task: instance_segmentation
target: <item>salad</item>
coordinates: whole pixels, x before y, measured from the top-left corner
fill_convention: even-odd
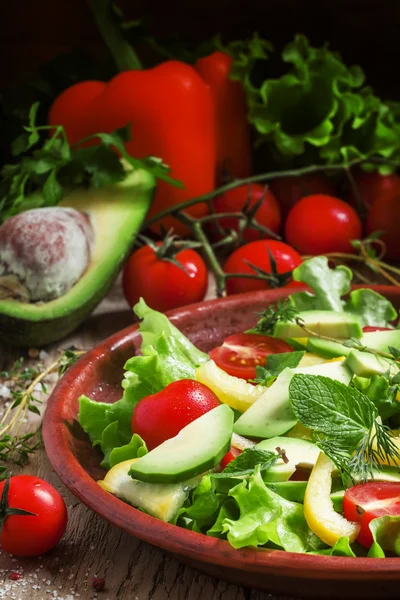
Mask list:
[[[286,301],[267,307],[252,330],[231,336],[207,355],[197,348],[163,315],[140,301],[133,309],[140,319],[141,355],[130,358],[125,365],[122,399],[111,405],[80,396],[78,420],[94,445],[100,448],[107,473],[99,486],[148,514],[187,529],[227,540],[234,548],[259,547],[314,554],[381,557],[400,554],[400,329],[396,328],[397,313],[390,301],[369,288],[350,291],[352,274],[345,265],[330,269],[326,256],[308,259],[293,271],[293,279],[308,285],[308,291],[294,291]]]

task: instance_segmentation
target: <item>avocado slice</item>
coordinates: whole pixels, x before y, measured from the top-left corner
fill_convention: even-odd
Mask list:
[[[301,439],[279,436],[259,442],[255,447],[259,449],[274,452],[279,448],[285,451],[287,462],[279,458],[276,463],[263,474],[264,481],[277,482],[287,481],[293,474],[298,466],[311,470],[315,464],[320,453],[320,448],[315,444],[310,441]]]
[[[349,313],[324,310],[312,310],[308,311],[303,311],[298,313],[298,319],[302,320],[305,326],[315,334],[319,335],[323,335],[335,338],[342,338],[353,337],[358,338],[362,337],[362,327],[357,317]],[[274,336],[282,338],[297,338],[312,337],[312,334],[305,331],[296,323],[290,322],[278,321],[274,330]]]
[[[400,330],[396,329],[392,330],[369,332],[363,334],[360,340],[362,345],[378,351],[388,352],[388,347],[392,346],[400,349]],[[316,353],[326,358],[333,358],[341,356],[348,356],[351,350],[349,347],[343,346],[339,340],[335,342],[315,337],[308,338],[307,349],[310,352]]]
[[[212,468],[218,464],[231,446],[233,419],[234,414],[230,407],[224,403],[190,423],[185,427],[174,437],[167,440],[142,457],[131,466],[129,474],[132,478],[151,483],[178,483],[196,476]]]
[[[351,372],[341,361],[320,364],[307,367],[298,367],[294,369],[287,368],[281,372],[274,382],[246,412],[241,415],[234,425],[234,430],[237,434],[252,438],[270,438],[284,434],[296,425],[297,419],[292,410],[289,397],[289,385],[291,380],[296,373],[325,376],[348,384],[351,378]]]
[[[392,376],[396,375],[399,371],[399,368],[395,362],[385,358],[368,352],[356,350],[352,350],[344,361],[346,365],[355,375],[368,378],[374,375],[383,375],[388,372]]]
[[[69,334],[90,314],[105,295],[111,286],[131,248],[137,233],[150,205],[156,182],[151,174],[143,170],[136,170],[129,173],[124,181],[106,188],[75,191],[69,195],[61,202],[59,206],[70,207],[89,214],[95,237],[90,263],[86,271],[76,284],[61,297],[44,303],[29,303],[11,299],[0,300],[0,341],[10,345],[37,347],[53,342]]]

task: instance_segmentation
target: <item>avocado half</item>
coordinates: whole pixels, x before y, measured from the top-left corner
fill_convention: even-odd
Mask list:
[[[78,190],[70,194],[61,202],[59,206],[70,207],[89,214],[95,237],[89,266],[77,283],[63,296],[45,303],[28,303],[12,299],[0,300],[0,342],[11,345],[29,347],[40,347],[63,338],[74,330],[94,309],[110,288],[131,248],[151,203],[155,186],[155,180],[151,174],[143,170],[135,170],[130,173],[123,182],[111,186],[98,189]]]

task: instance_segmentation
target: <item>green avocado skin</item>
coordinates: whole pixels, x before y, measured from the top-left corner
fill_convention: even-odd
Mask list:
[[[135,170],[122,182],[111,187],[94,190],[76,191],[62,201],[61,206],[70,206],[89,214],[94,228],[95,240],[91,258],[91,264],[79,281],[65,294],[61,297],[46,303],[40,304],[25,303],[14,300],[0,300],[0,342],[6,345],[25,347],[41,347],[61,339],[69,334],[79,326],[102,300],[112,285],[131,249],[135,239],[150,206],[155,189],[155,181],[152,175],[145,171]]]

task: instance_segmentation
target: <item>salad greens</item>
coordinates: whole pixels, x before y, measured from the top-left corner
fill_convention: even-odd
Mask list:
[[[370,523],[374,541],[369,551],[347,537],[340,537],[331,548],[313,532],[305,516],[307,481],[268,481],[271,468],[288,461],[282,441],[292,438],[280,437],[274,452],[263,450],[254,445],[245,449],[220,472],[212,471],[204,474],[193,489],[188,488],[186,500],[178,509],[172,522],[182,527],[211,536],[227,540],[235,548],[262,547],[333,556],[359,556],[384,557],[386,552],[400,555],[400,517],[378,517]],[[400,412],[398,397],[400,377],[387,374],[368,377],[353,376],[350,386],[320,375],[311,375],[295,369],[307,354],[303,350],[268,356],[264,367],[258,367],[256,383],[270,384],[287,368],[295,370],[289,386],[289,405],[304,430],[335,464],[338,471],[332,482],[335,493],[352,485],[354,480],[367,480],[382,468],[381,463],[396,460],[400,463],[400,452],[386,423],[395,422]],[[196,379],[196,367],[209,359],[208,355],[196,348],[164,315],[153,310],[142,300],[133,308],[141,320],[140,331],[142,337],[141,354],[126,361],[121,399],[112,405],[93,401],[83,395],[80,399],[79,421],[95,446],[99,446],[104,456],[102,465],[108,469],[130,459],[139,458],[147,453],[146,444],[140,436],[131,432],[131,421],[134,408],[142,398],[160,391],[170,383],[182,379]],[[299,310],[312,309],[352,312],[362,321],[373,322],[373,318],[386,325],[397,316],[389,300],[363,289],[351,292],[347,300],[342,297],[350,292],[351,272],[345,267],[330,269],[325,257],[317,257],[304,262],[294,273],[295,279],[307,283],[312,291],[291,294],[289,304],[279,304],[261,315],[259,331],[265,332],[280,319],[295,319]],[[338,511],[342,510],[342,497],[339,493],[335,506]],[[390,350],[395,360],[396,348]]]

